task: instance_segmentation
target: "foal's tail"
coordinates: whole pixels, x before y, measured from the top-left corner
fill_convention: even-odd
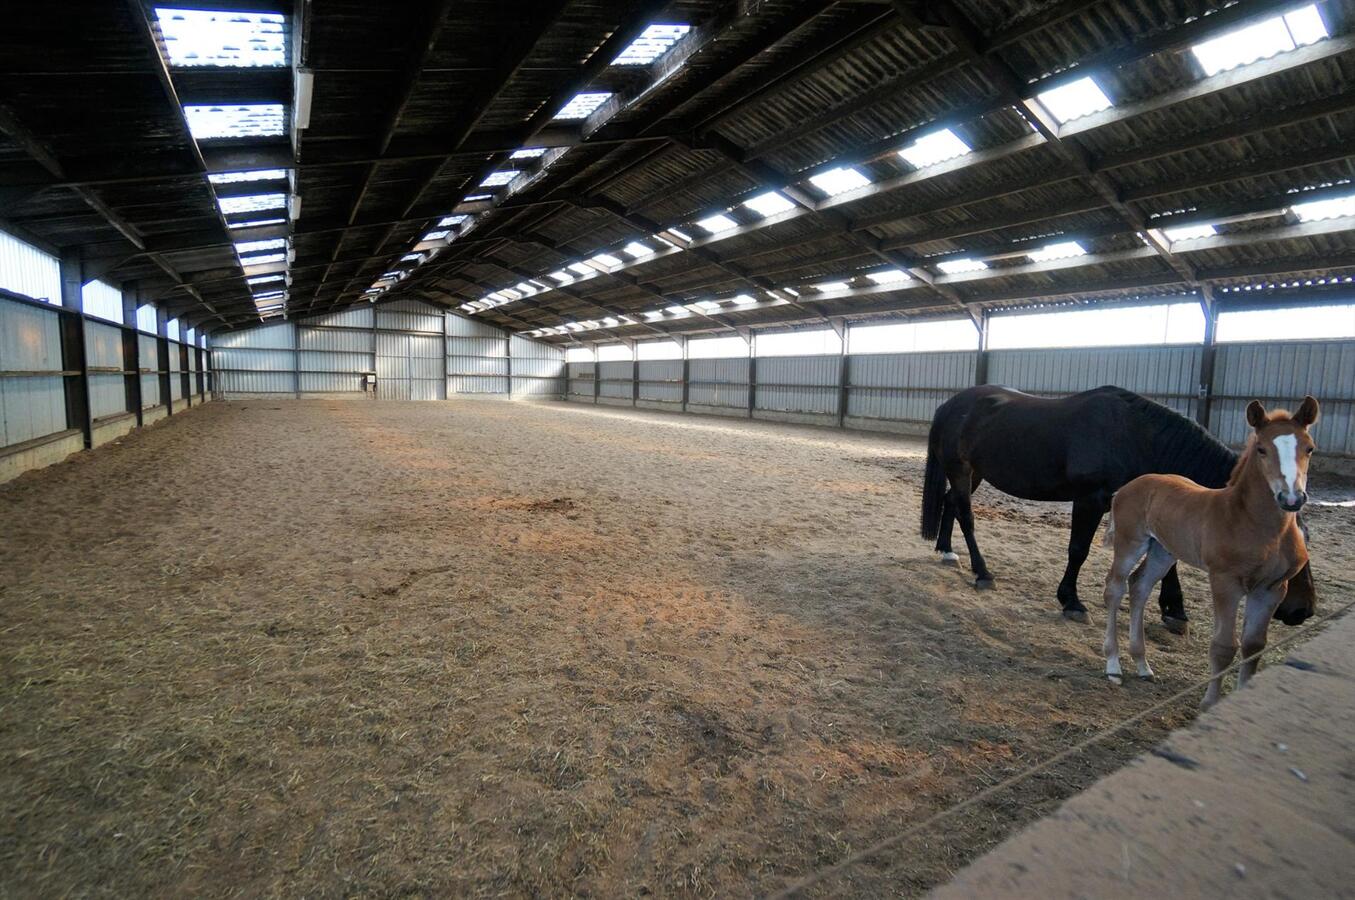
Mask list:
[[[941,456],[940,440],[935,422],[929,437],[928,451],[924,473],[921,521],[921,537],[927,540],[935,540],[938,535],[946,490],[946,479]]]

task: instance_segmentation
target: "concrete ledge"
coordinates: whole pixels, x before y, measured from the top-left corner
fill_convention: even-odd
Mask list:
[[[748,411],[746,407],[723,407],[689,403],[686,411],[692,414],[721,416],[748,419]]]
[[[168,416],[168,412],[163,405],[156,405],[143,409],[142,416],[143,426],[152,424],[161,420]]]
[[[628,397],[624,398],[618,398],[603,396],[598,397],[598,405],[629,407],[633,407],[632,399]]]
[[[92,430],[92,446],[97,447],[121,437],[134,430],[137,426],[135,413],[123,413],[123,414],[105,417],[95,421]]]
[[[61,461],[71,455],[84,449],[83,434],[77,429],[71,429],[27,441],[0,450],[0,484],[8,481],[27,471],[45,467]]]
[[[1054,900],[1093,897],[1355,897],[1355,615],[1347,613],[1292,653],[1287,663],[1263,670],[1248,689],[1233,693],[1189,727],[1173,733],[1158,755],[1145,755],[1068,801],[1063,807],[1004,842],[929,895],[936,900],[1027,898]]]
[[[821,413],[773,410],[758,408],[754,411],[753,419],[796,424],[833,427],[837,427],[837,417],[835,413]]]
[[[636,404],[638,408],[669,412],[682,412],[682,405],[680,401],[671,401],[647,400],[642,398],[638,400]]]
[[[930,429],[930,423],[911,422],[900,420],[894,420],[847,416],[844,421],[844,426],[849,429],[864,431],[899,434],[926,437]]]

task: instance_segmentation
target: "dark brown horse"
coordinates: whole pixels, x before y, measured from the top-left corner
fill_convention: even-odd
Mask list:
[[[1162,405],[1121,387],[1105,386],[1060,399],[1041,398],[1000,386],[987,385],[963,390],[937,408],[930,431],[922,504],[922,537],[932,540],[946,562],[956,562],[950,539],[957,519],[966,542],[977,587],[991,587],[993,579],[975,540],[970,495],[985,480],[1006,493],[1029,500],[1072,502],[1072,525],[1066,570],[1056,592],[1066,618],[1086,622],[1086,609],[1077,595],[1077,577],[1114,492],[1139,475],[1158,473],[1182,475],[1208,488],[1225,487],[1239,456],[1191,420]],[[1292,580],[1288,594],[1274,615],[1286,624],[1297,625],[1314,613],[1316,596],[1308,567]],[[1188,619],[1175,566],[1163,577],[1159,603],[1164,623],[1174,631],[1184,631]]]

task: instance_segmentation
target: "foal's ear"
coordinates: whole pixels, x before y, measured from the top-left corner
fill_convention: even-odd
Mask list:
[[[1316,423],[1319,417],[1319,404],[1315,398],[1310,395],[1305,397],[1297,412],[1292,417],[1292,421],[1305,429]]]
[[[1268,420],[1266,411],[1263,404],[1258,400],[1252,400],[1246,408],[1246,417],[1249,424],[1254,428],[1258,428],[1265,424]]]

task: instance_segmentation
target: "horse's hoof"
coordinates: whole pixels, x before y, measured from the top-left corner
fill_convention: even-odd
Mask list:
[[[959,559],[958,554],[951,552],[943,552],[940,558],[942,564],[950,566],[959,566]]]
[[[1082,624],[1089,624],[1089,618],[1086,609],[1064,609],[1061,614],[1065,619]]]
[[[980,578],[975,579],[974,585],[976,589],[985,590],[994,588],[994,581],[991,577],[987,578]]]
[[[1179,635],[1187,635],[1189,631],[1189,620],[1184,618],[1162,615],[1162,624],[1169,632]]]
[[[1108,681],[1116,686],[1122,686],[1123,682],[1121,675],[1107,674]]]

